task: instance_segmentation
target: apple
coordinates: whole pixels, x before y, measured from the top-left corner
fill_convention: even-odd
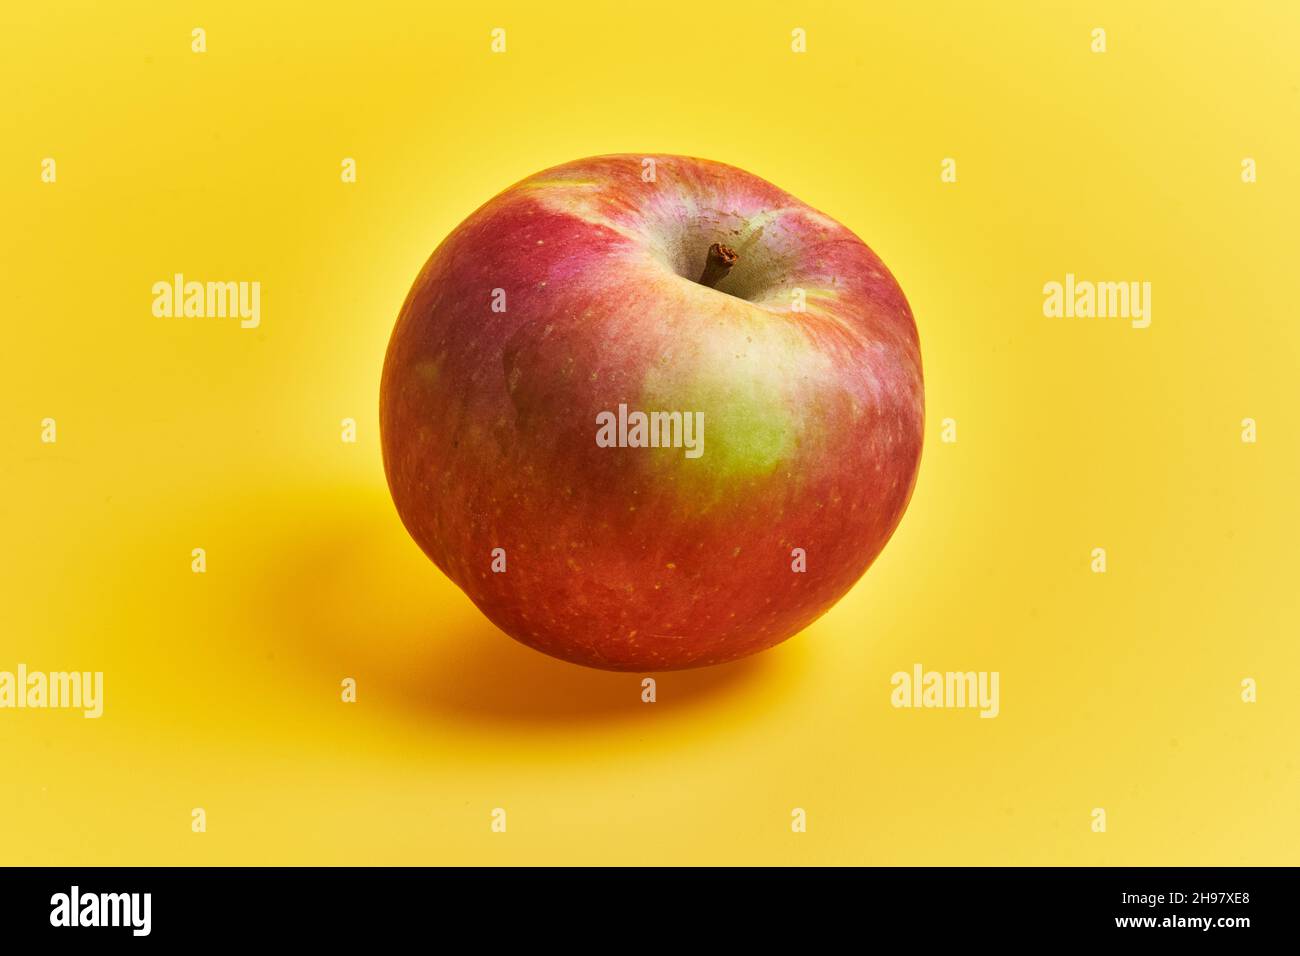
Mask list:
[[[678,156],[611,155],[578,160],[530,176],[484,204],[441,242],[416,278],[393,330],[382,374],[380,409],[384,467],[398,514],[418,545],[496,626],[522,643],[567,661],[610,670],[669,670],[722,663],[771,647],[803,629],[833,606],[867,570],[900,522],[915,483],[922,445],[923,387],[917,328],[901,288],[877,256],[849,229],[753,174],[721,163]]]

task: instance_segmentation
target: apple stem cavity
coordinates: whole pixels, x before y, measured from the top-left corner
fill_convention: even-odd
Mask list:
[[[727,275],[738,260],[738,255],[732,248],[716,242],[709,247],[705,267],[699,280],[700,284],[713,288]]]

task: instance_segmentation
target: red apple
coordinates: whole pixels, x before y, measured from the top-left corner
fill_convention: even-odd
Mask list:
[[[425,263],[402,308],[387,353],[381,384],[382,444],[386,474],[399,514],[421,549],[500,629],[529,646],[566,660],[599,668],[644,671],[694,667],[732,660],[781,643],[827,611],[865,572],[899,523],[914,486],[922,444],[923,384],[916,326],[902,290],[876,255],[848,229],[760,178],[728,165],[687,157],[615,155],[575,161],[531,176],[487,202],[452,232]]]

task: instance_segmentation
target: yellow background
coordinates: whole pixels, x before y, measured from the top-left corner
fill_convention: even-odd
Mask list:
[[[360,4],[170,3],[120,7],[89,3],[5,4],[0,23],[3,364],[0,669],[104,670],[106,713],[98,722],[67,711],[0,711],[0,864],[462,864],[466,863],[1299,864],[1297,496],[1297,221],[1300,217],[1300,11],[1286,3],[860,3]],[[410,283],[432,248],[476,206],[526,174],[583,155],[622,151],[694,154],[762,175],[854,229],[894,270],[918,317],[927,381],[927,440],[916,494],[897,534],[868,576],[827,616],[784,646],[736,665],[660,677],[657,704],[640,703],[640,676],[591,672],[542,657],[498,633],[425,559],[401,527],[386,491],[377,439],[377,382],[388,335]],[[889,675],[920,662],[928,669],[1000,671],[1002,716],[891,708]],[[262,282],[262,326],[151,316],[151,285],[172,276]],[[1152,282],[1153,325],[1044,318],[1042,286],[1069,271],[1084,279]],[[1108,549],[1109,573],[1090,573],[1091,548]],[[340,703],[340,680],[358,679],[359,703]],[[508,833],[490,833],[492,808],[508,809]],[[58,420],[58,444],[39,442],[44,417]],[[208,573],[190,573],[193,547],[207,548]],[[342,158],[357,158],[359,182],[340,182]],[[940,183],[942,158],[957,159],[958,183]],[[191,53],[191,28],[207,29],[208,53]],[[357,444],[340,441],[341,418],[358,420]],[[792,28],[808,30],[807,54],[790,52]],[[1241,182],[1242,157],[1258,160],[1258,183]],[[1259,681],[1258,704],[1239,699],[1244,677]],[[808,833],[791,833],[791,808],[807,810]],[[507,53],[488,51],[495,26],[507,28]],[[1246,416],[1259,421],[1258,444],[1239,440]],[[42,158],[57,159],[57,183],[40,182]],[[1089,52],[1096,26],[1107,29],[1108,53]],[[190,832],[193,807],[207,810],[208,832]],[[1108,832],[1091,832],[1092,808],[1107,809]],[[957,420],[958,442],[938,440],[946,417]]]

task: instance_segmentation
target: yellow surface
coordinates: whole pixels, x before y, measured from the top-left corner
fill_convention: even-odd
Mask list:
[[[103,670],[105,714],[0,710],[0,864],[872,863],[1300,864],[1298,496],[1296,223],[1300,216],[1300,10],[1285,3],[891,4],[319,4],[278,12],[265,3],[111,5],[6,4],[0,18],[0,245],[4,303],[0,669]],[[657,704],[640,702],[640,676],[589,672],[536,655],[494,630],[408,539],[386,494],[377,439],[377,387],[383,352],[401,301],[431,248],[480,202],[527,174],[574,157],[621,150],[693,154],[730,162],[767,178],[856,230],[894,271],[917,313],[927,378],[927,440],[916,494],[896,536],[858,588],[807,632],[758,659],[659,679]],[[890,707],[890,675],[913,667],[1000,672],[1001,716]],[[152,284],[173,276],[262,282],[262,326],[152,316]],[[1152,282],[1153,324],[1044,318],[1042,285],[1065,277]],[[357,678],[359,702],[340,702],[340,680]],[[357,158],[358,183],[340,182],[342,158]],[[1092,548],[1107,548],[1108,573],[1090,572]],[[940,183],[942,158],[957,159],[958,182]],[[1242,418],[1258,420],[1258,443],[1240,441]],[[1106,28],[1108,52],[1090,53],[1092,28]],[[339,440],[343,417],[358,420],[356,444]],[[807,29],[807,53],[790,52],[792,28]],[[1241,182],[1242,158],[1257,159],[1258,183]],[[57,444],[40,442],[43,418],[57,419]],[[207,29],[207,53],[191,53],[192,28]],[[190,572],[194,547],[207,549],[207,574]],[[791,833],[793,807],[808,811],[808,832]],[[507,833],[490,832],[494,807],[508,810]],[[1242,679],[1258,681],[1258,703],[1241,702]],[[42,158],[57,160],[57,182],[41,183]],[[940,441],[942,419],[957,420],[958,442]],[[507,28],[505,54],[488,49],[496,26]],[[191,832],[194,807],[207,810],[207,833]]]

